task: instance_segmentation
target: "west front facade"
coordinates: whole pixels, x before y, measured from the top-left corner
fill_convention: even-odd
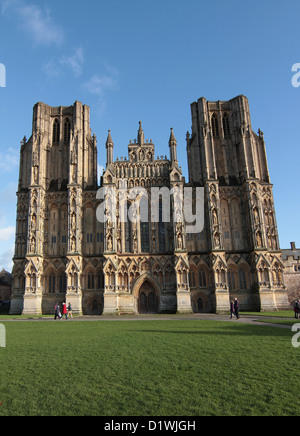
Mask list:
[[[15,247],[11,314],[28,314],[53,313],[55,303],[71,303],[75,313],[88,315],[117,314],[225,312],[229,309],[230,300],[238,296],[243,310],[274,310],[289,307],[284,280],[284,268],[279,244],[275,210],[263,132],[253,133],[248,100],[242,95],[229,101],[221,102],[208,102],[203,98],[192,104],[192,131],[186,135],[189,176],[188,182],[183,176],[177,156],[177,141],[171,128],[168,156],[156,156],[154,143],[146,138],[140,121],[136,139],[128,143],[128,156],[114,159],[114,144],[110,130],[106,142],[106,167],[99,187],[97,170],[97,141],[90,128],[90,108],[78,102],[69,107],[52,107],[39,102],[34,108],[32,135],[29,140],[23,138],[20,154],[20,172],[18,193],[16,242]],[[187,223],[174,220],[176,205],[175,192],[189,188],[194,192],[198,189],[204,193],[204,230],[189,234]],[[169,220],[164,220],[164,206],[161,196],[157,200],[158,220],[152,219],[151,194],[154,188],[170,191]],[[110,213],[107,199],[112,192],[117,202],[116,213]],[[99,221],[97,212],[102,208],[109,219]],[[134,208],[137,199],[123,193],[135,190],[138,197],[138,207]],[[99,188],[103,190],[104,196],[99,195]]]

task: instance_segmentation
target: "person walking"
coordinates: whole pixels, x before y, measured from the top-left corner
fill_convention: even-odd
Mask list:
[[[62,313],[63,317],[65,315],[66,320],[68,320],[67,308],[66,303],[63,303],[62,308]]]
[[[72,307],[70,302],[69,301],[68,308],[68,318],[69,316],[72,320],[73,318],[72,311]]]
[[[235,301],[231,300],[230,307],[230,315],[231,313],[230,319],[232,319],[235,312],[234,306],[234,302]]]
[[[295,303],[294,307],[295,317],[296,319],[300,319],[299,318],[300,304],[298,300],[296,300]]]
[[[58,317],[61,321],[62,317],[60,312],[60,308],[58,304],[58,302],[55,306],[55,307],[54,311],[55,315],[54,319],[56,320]]]
[[[234,306],[234,310],[237,321],[238,320],[240,319],[239,311],[240,309],[240,304],[238,299],[236,298],[235,297]]]

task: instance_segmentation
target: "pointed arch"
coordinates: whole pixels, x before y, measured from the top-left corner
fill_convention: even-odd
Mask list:
[[[223,126],[223,131],[225,139],[230,137],[230,130],[229,117],[228,113],[225,113],[223,116],[222,122]]]
[[[153,272],[152,273],[153,276],[160,285],[162,288],[164,285],[164,278],[163,280],[164,275],[163,271],[163,267],[160,262],[161,261],[157,260],[154,265],[152,269]]]
[[[207,267],[203,266],[204,265],[199,265],[198,274],[198,287],[201,288],[206,288],[208,285],[208,272]]]
[[[161,289],[160,285],[152,276],[148,274],[144,274],[135,282],[133,293],[136,299],[136,308],[137,312],[141,314],[152,313],[159,313]]]
[[[144,253],[149,253],[150,251],[150,235],[149,214],[149,200],[147,196],[146,195],[142,195],[139,204],[140,226],[140,230],[141,252]]]
[[[212,129],[213,137],[215,138],[219,138],[219,126],[218,117],[216,113],[215,112],[212,116],[211,123],[212,121]]]
[[[60,140],[60,124],[58,119],[56,117],[53,123],[53,129],[52,144],[54,145],[58,145]]]
[[[166,228],[166,224],[163,220],[163,202],[161,198],[159,201],[159,221],[158,225],[159,241],[159,252],[164,253],[166,250],[166,233],[167,235]]]
[[[132,253],[133,251],[132,229],[132,224],[131,220],[129,216],[129,211],[131,206],[130,202],[127,202],[127,209],[126,213],[127,213],[125,222],[124,223],[125,246],[125,252],[128,253]]]
[[[65,122],[64,123],[64,144],[67,145],[70,143],[71,125],[69,118],[66,118]]]

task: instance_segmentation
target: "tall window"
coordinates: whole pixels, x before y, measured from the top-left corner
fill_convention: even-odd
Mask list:
[[[142,221],[140,222],[141,240],[141,249],[142,253],[146,253],[150,252],[150,236],[149,221],[147,218],[147,221]],[[142,198],[140,202],[140,217],[141,215],[141,210],[146,211],[144,210],[148,210],[148,199],[146,198]]]
[[[162,201],[160,201],[159,206],[159,251],[161,252],[165,252],[166,250],[166,233],[165,224],[163,221],[163,205]]]
[[[228,274],[228,278],[229,290],[236,290],[236,286],[235,273],[233,269],[229,269]]]
[[[55,293],[56,280],[55,280],[56,278],[54,274],[51,274],[49,277],[49,293],[52,294],[50,293]]]
[[[104,275],[102,271],[100,272],[98,272],[98,277],[97,275],[98,281],[98,289],[104,289]]]
[[[149,233],[149,223],[147,222],[141,222],[141,249],[142,253],[146,253],[150,252]]]
[[[132,224],[130,219],[129,216],[130,203],[128,203],[127,206],[127,218],[124,224],[125,230],[125,252],[128,253],[132,253]]]
[[[199,287],[201,288],[205,288],[207,285],[206,274],[204,270],[200,270],[198,274],[199,282]]]
[[[89,290],[94,289],[95,289],[95,279],[94,274],[90,273],[88,275],[88,288]]]
[[[64,142],[65,144],[69,144],[70,140],[70,133],[71,129],[70,120],[67,118],[64,125]]]
[[[65,273],[62,273],[59,277],[59,289],[60,293],[66,293],[67,289],[67,277]]]
[[[230,136],[230,130],[229,121],[229,117],[227,113],[225,113],[223,117],[223,128],[224,136],[225,138],[229,138]]]
[[[60,125],[58,119],[56,119],[54,120],[53,129],[53,145],[57,145],[59,144],[60,136]]]
[[[196,276],[194,271],[190,271],[189,276],[190,286],[191,288],[195,288],[196,286]]]
[[[246,290],[247,288],[246,274],[244,269],[240,269],[239,272],[239,285],[241,290]]]
[[[212,117],[212,127],[213,137],[215,138],[219,138],[219,131],[218,118],[217,114],[214,113]]]

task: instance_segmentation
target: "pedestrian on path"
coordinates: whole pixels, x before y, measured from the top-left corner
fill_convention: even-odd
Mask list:
[[[54,320],[55,318],[55,321],[58,317],[61,321],[62,318],[59,305],[58,306],[58,302],[55,306],[54,312],[55,314]]]
[[[296,299],[294,307],[295,317],[297,319],[299,319],[300,305],[299,301],[297,300]]]
[[[234,306],[234,302],[235,301],[231,300],[230,307],[230,312],[231,316],[230,319],[232,319],[235,312]]]
[[[234,310],[237,321],[238,320],[240,319],[239,311],[240,309],[240,304],[238,299],[236,298],[235,297],[234,306]]]
[[[68,317],[72,319],[73,319],[72,310],[72,306],[70,302],[68,305]]]
[[[65,303],[63,303],[62,308],[62,313],[63,317],[65,314],[66,320],[68,320],[67,309],[67,307]]]

